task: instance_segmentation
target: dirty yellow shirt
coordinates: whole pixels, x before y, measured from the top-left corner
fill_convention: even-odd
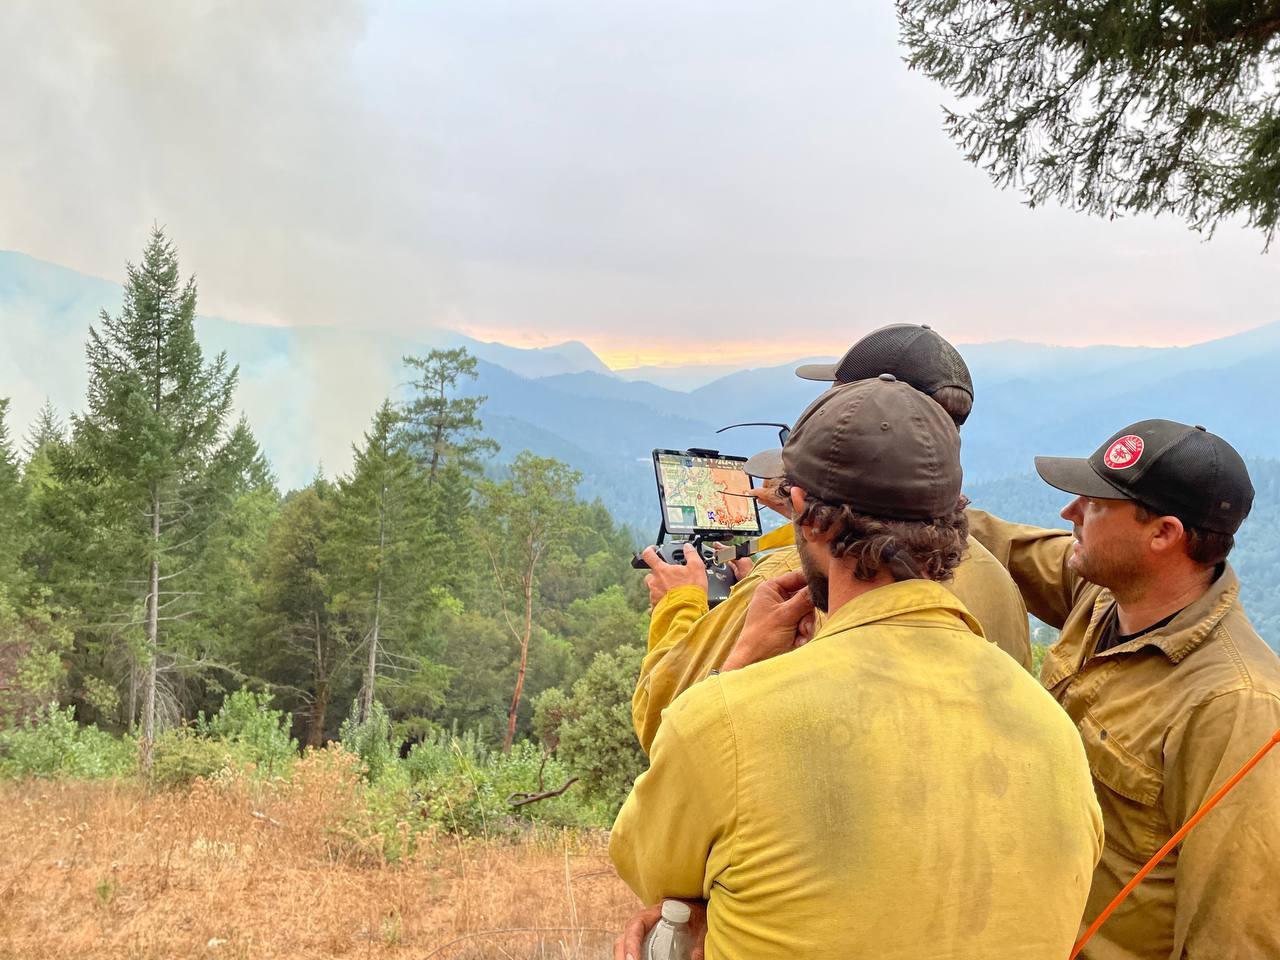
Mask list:
[[[708,899],[707,960],[973,958],[1065,960],[1075,937],[1101,842],[1100,819],[1080,741],[1067,717],[1028,673],[983,638],[975,620],[952,594],[936,583],[914,579],[874,589],[836,610],[811,642],[793,652],[697,683],[671,704],[654,741],[650,769],[639,777],[613,828],[609,849],[617,871],[646,904],[667,896]]]
[[[1227,565],[1207,593],[1163,627],[1095,656],[1098,637],[1117,606],[1111,592],[1082,580],[1066,566],[1072,545],[1071,533],[1009,523],[978,510],[969,510],[971,532],[1008,566],[1035,616],[1062,630],[1059,641],[1047,652],[1040,681],[1065,708],[1084,742],[1105,824],[1106,842],[1084,918],[1091,922],[1150,857],[1280,726],[1280,660],[1255,633],[1240,604],[1238,578]],[[1280,956],[1280,750],[1273,750],[1153,871],[1106,922],[1083,953],[1089,960],[1226,960]]]
[[[653,609],[650,625],[649,644],[632,702],[633,725],[643,748],[648,751],[661,721],[662,711],[683,691],[721,666],[736,642],[756,587],[762,582],[800,568],[799,554],[794,546],[781,548],[763,558],[720,605],[709,612],[706,593],[697,587],[681,587],[669,592]],[[978,542],[970,538],[968,552],[955,572],[953,580],[946,585],[978,619],[986,636],[1029,671],[1032,664],[1027,613],[1018,589],[1000,563]]]

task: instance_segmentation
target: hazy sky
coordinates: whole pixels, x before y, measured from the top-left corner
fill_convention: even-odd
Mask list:
[[[244,321],[412,332],[442,326],[526,347],[579,338],[612,364],[742,361],[838,351],[863,330],[894,320],[930,321],[960,342],[1015,337],[1053,342],[1186,343],[1280,319],[1280,259],[1261,253],[1262,237],[1227,228],[1208,244],[1174,220],[1103,221],[1056,209],[1028,210],[965,163],[941,131],[941,91],[901,65],[891,0],[802,4],[488,0],[413,2],[186,0],[182,3],[8,0],[0,8],[0,245],[118,281],[153,221],[168,225],[187,269],[199,275],[202,310]]]

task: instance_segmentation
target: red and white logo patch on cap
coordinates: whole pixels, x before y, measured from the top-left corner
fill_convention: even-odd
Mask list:
[[[1134,435],[1126,435],[1113,442],[1106,452],[1103,459],[1106,466],[1112,469],[1121,470],[1134,466],[1141,458],[1144,448],[1144,442],[1141,437]]]

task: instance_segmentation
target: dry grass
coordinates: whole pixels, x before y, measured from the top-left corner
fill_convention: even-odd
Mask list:
[[[301,762],[291,783],[265,786],[241,777],[197,785],[188,791],[149,794],[135,783],[37,782],[0,784],[0,958],[193,958],[432,957],[448,960],[487,958],[600,958],[637,902],[610,868],[601,834],[534,834],[519,843],[464,841],[445,835],[429,835],[412,857],[393,865],[385,862],[372,832],[351,816],[357,783],[347,763],[310,759]]]

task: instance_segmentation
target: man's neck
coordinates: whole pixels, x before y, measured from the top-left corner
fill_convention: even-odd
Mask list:
[[[1118,626],[1121,634],[1127,636],[1137,634],[1183,609],[1203,596],[1210,588],[1215,578],[1215,569],[1196,566],[1171,574],[1167,572],[1143,584],[1124,590],[1113,590],[1117,603]]]
[[[843,606],[874,589],[894,583],[894,578],[886,571],[880,571],[872,581],[857,580],[853,575],[853,563],[833,559],[828,571],[829,582],[828,587],[828,615],[833,614]]]

